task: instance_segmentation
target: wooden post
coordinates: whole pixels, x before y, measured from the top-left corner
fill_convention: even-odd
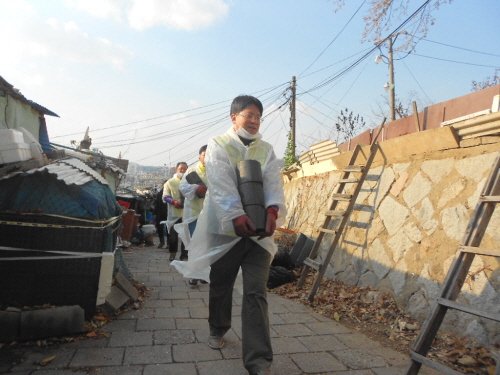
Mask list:
[[[395,121],[395,87],[394,78],[393,55],[393,50],[392,37],[388,37],[389,55],[389,91],[390,113],[390,119],[391,121]]]
[[[417,105],[415,101],[413,101],[413,105],[414,117],[416,129],[417,132],[420,132],[420,127],[418,113],[417,109]]]
[[[292,154],[295,158],[296,152],[296,107],[295,109],[296,102],[295,104],[296,96],[296,78],[294,75],[292,78],[292,87],[291,85],[292,96],[290,104],[290,110],[291,114],[290,115],[291,147]]]

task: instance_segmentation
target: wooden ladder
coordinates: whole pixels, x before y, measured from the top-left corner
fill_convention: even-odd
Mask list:
[[[308,297],[308,301],[312,302],[327,269],[332,256],[341,238],[355,204],[357,198],[371,166],[380,145],[376,142],[385,124],[385,119],[384,119],[375,137],[372,141],[369,154],[364,165],[359,165],[358,159],[362,154],[360,145],[356,145],[348,165],[343,169],[343,173],[331,196],[332,202],[329,209],[325,213],[325,219],[323,225],[318,228],[319,234],[309,256],[304,261],[304,267],[297,285],[297,289],[302,287],[311,268],[318,271]],[[319,252],[320,246],[326,234],[330,234],[334,235],[333,240],[325,258],[322,263],[315,260]],[[328,227],[332,219],[336,220],[340,220],[336,229],[329,229]],[[347,194],[347,186],[353,187],[354,184],[354,190],[351,194]],[[347,207],[343,209],[338,206],[343,202],[347,202]],[[354,172],[360,177],[351,176]]]
[[[496,206],[500,201],[500,154],[496,159],[480,196],[474,212],[470,220],[462,242],[457,251],[453,262],[446,277],[435,306],[424,323],[420,332],[415,341],[410,353],[411,362],[406,371],[406,375],[418,374],[422,364],[446,374],[461,374],[426,357],[446,313],[449,308],[464,312],[495,321],[500,322],[500,314],[483,310],[455,302],[467,277],[471,265],[476,255],[482,255],[500,258],[500,249],[493,249],[479,248],[484,235]],[[497,361],[495,375],[500,375],[500,365]]]

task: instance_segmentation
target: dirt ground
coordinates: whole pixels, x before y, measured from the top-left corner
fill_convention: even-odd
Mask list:
[[[352,287],[330,279],[323,279],[312,304],[306,300],[314,280],[314,274],[310,274],[307,278],[303,288],[296,289],[297,281],[303,268],[293,270],[296,277],[295,281],[276,288],[270,291],[284,297],[296,300],[311,307],[318,313],[331,318],[370,337],[385,346],[406,354],[408,353],[419,332],[420,324],[398,309],[392,296],[372,288]],[[432,348],[427,357],[437,361],[461,373],[470,374],[493,375],[495,371],[495,356],[500,347],[494,348],[487,348],[467,338],[454,335],[440,331],[433,344]]]

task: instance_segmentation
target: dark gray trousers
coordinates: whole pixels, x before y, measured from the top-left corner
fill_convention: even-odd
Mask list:
[[[211,265],[210,278],[209,307],[209,322],[211,335],[223,336],[231,327],[232,295],[236,278],[241,266],[243,279],[242,326],[242,339],[243,361],[245,368],[252,374],[260,370],[267,370],[271,365],[273,357],[269,328],[268,306],[266,296],[266,288],[271,260],[271,256],[269,252],[250,239],[243,238],[221,258]]]

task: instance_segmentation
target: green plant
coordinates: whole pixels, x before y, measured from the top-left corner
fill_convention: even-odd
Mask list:
[[[292,135],[290,131],[288,134],[288,141],[284,157],[285,169],[289,168],[292,165],[297,162],[298,162],[298,159],[293,150],[295,150],[294,149],[292,141]]]

